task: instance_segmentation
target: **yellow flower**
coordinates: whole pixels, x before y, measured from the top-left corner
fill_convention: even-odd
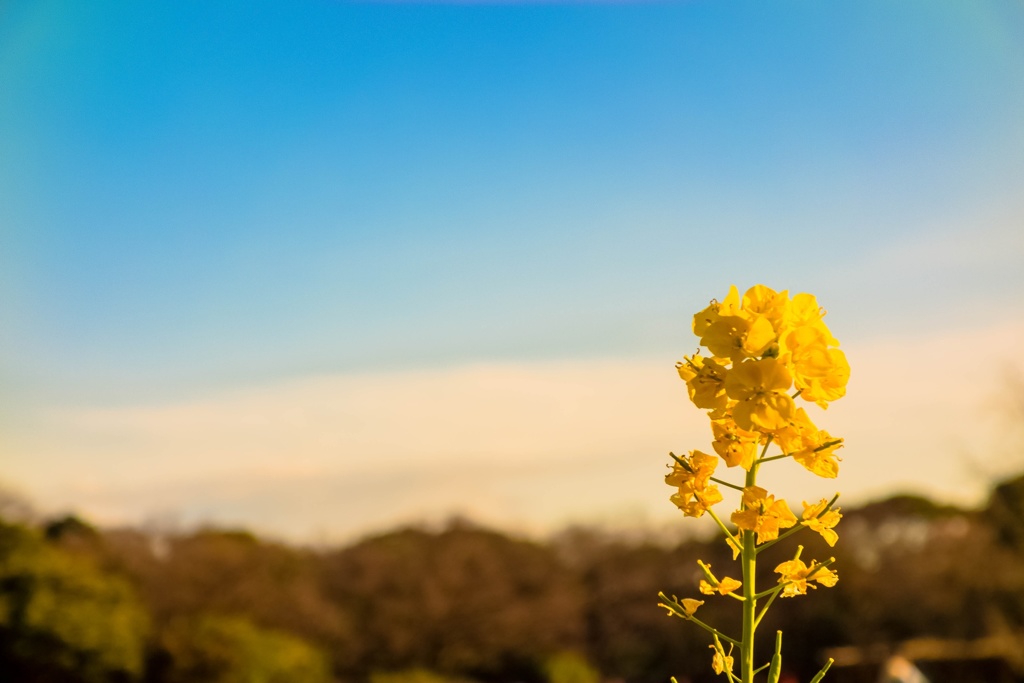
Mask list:
[[[742,582],[730,577],[723,577],[716,586],[703,579],[699,582],[699,589],[702,594],[711,595],[717,592],[721,595],[725,595],[733,592],[742,586]]]
[[[734,512],[731,517],[732,522],[740,529],[757,532],[757,544],[778,538],[780,529],[793,527],[798,521],[783,499],[777,500],[763,488],[758,486],[750,486],[743,489],[742,500],[742,509]]]
[[[760,437],[758,433],[740,429],[732,418],[727,416],[719,420],[712,420],[711,424],[714,437],[713,447],[717,454],[722,457],[728,467],[740,466],[745,470],[749,470],[753,463],[756,456]]]
[[[804,500],[803,504],[805,509],[802,514],[801,524],[819,533],[830,546],[834,547],[838,539],[837,533],[833,530],[841,518],[840,508],[833,508],[828,511],[824,512],[828,504],[824,498],[818,503],[810,505]]]
[[[683,598],[680,602],[684,612],[688,616],[693,616],[699,607],[705,603],[703,601],[687,598]]]
[[[686,382],[689,396],[693,404],[699,408],[714,411],[722,411],[726,408],[728,399],[725,393],[724,383],[727,370],[725,366],[726,361],[714,358],[705,358],[696,355],[691,357],[684,357],[684,361],[676,364],[679,376]]]
[[[715,645],[708,646],[715,651],[713,656],[712,665],[714,672],[719,675],[726,671],[732,672],[735,658],[730,655],[726,655]],[[730,652],[732,651],[732,647],[730,644]]]
[[[756,285],[747,290],[742,299],[742,311],[745,316],[760,316],[768,320],[777,334],[783,330],[787,323],[790,316],[789,310],[790,306],[788,291],[777,292],[763,285]]]
[[[834,586],[838,580],[837,574],[828,568],[813,562],[811,567],[807,567],[799,558],[795,559],[779,564],[774,571],[780,574],[779,583],[785,585],[782,591],[782,597],[790,597],[806,594],[808,588],[817,588],[807,582],[815,581],[825,586],[830,587]]]
[[[684,488],[680,486],[680,492],[670,496],[670,500],[687,516],[697,518],[701,517],[708,509],[722,501],[723,497],[716,485],[712,485],[701,491],[684,492]]]
[[[673,486],[687,486],[696,491],[707,487],[710,478],[713,474],[718,464],[718,458],[694,449],[689,456],[683,456],[674,462],[672,471],[664,477],[667,484]]]
[[[816,366],[817,375],[809,375],[796,386],[801,390],[801,397],[814,402],[824,409],[829,403],[845,396],[850,374],[850,368],[844,353],[840,350],[832,348],[827,351],[827,361]]]
[[[745,295],[741,307],[737,289],[732,286],[726,299],[720,303],[714,302],[694,316],[693,332],[701,339],[701,343],[717,356],[738,361],[743,359],[760,357],[766,354],[777,355],[778,336],[787,303],[786,293],[778,294],[766,287],[759,285],[750,289]]]
[[[723,316],[734,316],[738,314],[740,309],[740,302],[737,288],[733,285],[723,302],[712,301],[708,307],[694,315],[693,330],[696,336],[702,337],[710,326],[719,320]]]
[[[817,316],[804,312],[805,319],[783,334],[779,340],[779,356],[793,373],[793,379],[803,398],[817,403],[822,408],[828,408],[828,402],[846,396],[846,385],[850,378],[850,365],[844,352],[832,347],[840,345]]]
[[[672,470],[665,478],[667,484],[678,487],[678,492],[672,495],[670,500],[683,511],[686,516],[699,517],[710,507],[722,501],[723,497],[716,485],[710,483],[710,479],[718,463],[718,458],[696,450],[689,457],[685,456],[675,463]]]
[[[737,401],[732,410],[733,418],[738,426],[745,430],[758,430],[772,432],[785,428],[794,414],[795,408],[792,398],[786,393],[792,385],[792,378],[785,365],[773,357],[757,360],[748,360],[734,365],[726,377],[725,387],[728,397]]]
[[[719,316],[717,320],[709,325],[701,339],[701,344],[709,349],[715,356],[728,357],[735,361],[762,356],[777,340],[777,335],[769,320],[760,316],[750,319],[738,316]]]
[[[822,319],[826,312],[819,305],[814,295],[806,293],[800,293],[793,296],[789,308],[789,325],[794,328],[808,326],[816,328],[825,334],[828,346],[838,346],[839,342],[834,338]]]
[[[843,352],[828,345],[829,335],[818,328],[805,326],[793,330],[784,336],[783,350],[780,357],[792,371],[795,385],[800,391],[801,398],[814,402],[823,408],[827,408],[828,403],[844,396],[850,372],[849,365]]]
[[[838,475],[839,459],[834,452],[843,446],[843,440],[832,436],[827,431],[817,429],[803,408],[797,408],[790,423],[786,428],[775,432],[775,440],[784,453],[791,454],[794,460],[813,473],[824,478],[834,478]]]
[[[834,438],[826,431],[820,430],[817,435],[818,446],[805,448],[793,454],[793,459],[813,473],[825,478],[835,478],[838,473],[838,458],[835,454],[836,450],[842,447],[844,440]]]
[[[784,453],[791,454],[808,446],[814,439],[819,430],[811,420],[805,409],[801,407],[796,408],[787,427],[774,432],[774,443],[779,446]]]

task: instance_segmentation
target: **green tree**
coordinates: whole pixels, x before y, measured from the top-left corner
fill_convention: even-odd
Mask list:
[[[118,578],[102,574],[87,558],[73,556],[49,545],[34,529],[0,522],[0,666],[18,681],[72,681],[93,682],[136,679],[142,674],[148,618],[128,584]]]
[[[583,656],[575,652],[565,651],[552,656],[545,663],[544,669],[548,683],[600,683],[601,678],[599,672],[591,666]]]
[[[323,654],[302,640],[282,632],[259,628],[244,618],[212,615],[175,620],[159,637],[159,654],[151,671],[151,678],[162,683],[291,683],[299,680],[305,683],[325,683],[330,680],[329,665]]]

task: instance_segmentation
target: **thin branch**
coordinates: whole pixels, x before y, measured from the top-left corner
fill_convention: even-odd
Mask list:
[[[775,591],[771,596],[758,615],[755,619],[754,624],[755,628],[757,627],[767,612],[769,608],[778,595],[780,591]]]
[[[740,547],[740,543],[733,533],[729,531],[722,521],[712,509],[709,507],[705,509],[726,536]]]
[[[760,455],[753,463],[749,471],[750,472],[754,473],[755,477],[760,464],[765,460],[765,456],[769,447],[772,444],[774,436],[773,435],[769,435],[765,443]]]
[[[757,464],[778,460],[790,457],[794,454],[792,453],[787,453],[769,457],[762,457],[757,460]]]
[[[776,538],[757,547],[755,551],[758,554],[774,545],[775,544],[808,527],[802,524],[797,524],[792,528],[781,534]]]
[[[716,483],[742,492],[744,487],[713,477],[709,477],[710,481],[712,481]]]
[[[692,615],[687,613],[677,601],[669,598],[661,591],[658,596],[664,601],[658,605],[669,610],[674,614],[679,617],[692,622],[724,640],[735,645],[740,645],[740,642],[726,635]]]
[[[761,599],[779,591],[786,585],[793,582],[788,581],[783,583],[779,584],[774,587],[758,593],[754,596],[755,600]]]
[[[738,641],[725,635],[713,627],[698,619],[692,616],[691,615],[688,619],[703,628],[716,635],[722,639],[738,646],[742,644]]]

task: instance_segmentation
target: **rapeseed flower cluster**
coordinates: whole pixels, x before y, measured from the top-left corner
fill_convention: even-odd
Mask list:
[[[742,580],[715,577],[707,563],[699,562],[704,575],[699,587],[701,594],[727,596],[743,602],[743,635],[732,639],[695,616],[703,600],[662,596],[661,607],[713,633],[713,670],[726,674],[731,683],[752,683],[754,674],[753,633],[775,597],[802,596],[817,585],[832,586],[839,580],[830,560],[806,564],[800,558],[801,546],[793,558],[775,567],[780,579],[774,587],[758,594],[754,586],[757,554],[803,528],[819,533],[830,547],[839,540],[835,528],[842,516],[834,498],[811,504],[805,502],[799,519],[786,502],[756,483],[760,467],[769,462],[791,460],[818,476],[829,479],[837,477],[843,440],[816,426],[806,408],[812,404],[822,409],[845,395],[851,368],[824,320],[825,312],[812,294],[779,292],[758,284],[741,296],[734,285],[722,301],[713,301],[693,317],[693,330],[706,352],[686,357],[676,366],[693,404],[709,416],[714,455],[696,449],[685,455],[670,454],[674,461],[665,482],[676,489],[670,499],[687,517],[711,516],[742,567]],[[729,516],[733,530],[713,508],[725,500],[720,486],[735,490],[739,495],[738,507]],[[743,472],[743,485],[715,477],[719,462]],[[772,661],[766,664],[770,683],[779,680],[781,632]],[[733,647],[739,647],[739,673],[733,673]],[[779,454],[767,454],[774,444]],[[824,676],[828,664],[814,680]]]

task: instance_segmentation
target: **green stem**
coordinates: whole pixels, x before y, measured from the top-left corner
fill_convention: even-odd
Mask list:
[[[834,661],[831,657],[828,660],[821,670],[812,678],[811,683],[818,683],[822,680]]]
[[[799,532],[806,528],[803,524],[797,524],[792,528],[780,534],[777,538],[762,544],[757,549],[758,553],[762,552],[770,547],[794,534]]]
[[[670,598],[662,592],[659,592],[658,597],[663,601],[658,605],[669,610],[675,615],[685,620],[691,621],[718,637],[735,645],[740,645],[739,641],[726,635],[692,615],[686,613],[677,600]]]
[[[763,456],[757,460],[757,464],[787,458],[793,456],[796,452],[790,452],[768,457]],[[813,452],[819,452],[825,450],[841,443],[842,443],[842,439],[837,439],[825,443],[815,448]]]
[[[786,584],[792,582],[785,582],[774,587],[761,592],[753,596],[758,600],[765,597],[768,597],[774,593],[782,589]]]
[[[714,636],[714,647],[723,661],[724,671],[727,675],[728,679],[730,683],[739,683],[739,679],[733,673],[730,667],[726,666],[726,658],[727,656],[718,636]]]
[[[762,457],[757,460],[757,464],[778,460],[790,457],[794,454],[791,453],[787,453],[769,457]]]
[[[733,533],[729,531],[722,521],[712,509],[709,506],[706,510],[719,527],[723,533],[740,547],[740,541],[735,537]]]
[[[735,645],[741,645],[738,641],[725,635],[713,627],[692,616],[688,617],[688,619],[708,631],[722,639]]]
[[[709,480],[721,485],[731,488],[735,490],[742,491],[743,487],[739,486],[723,480],[719,479],[715,477],[710,477]]]
[[[740,673],[742,683],[753,683],[754,677],[754,644],[756,597],[756,564],[755,531],[747,529],[742,531],[741,561],[742,567],[744,598],[742,613],[742,643],[740,647]],[[747,473],[745,482],[747,487],[756,485],[757,464],[755,464]]]
[[[755,627],[760,624],[760,620],[761,621],[776,598],[781,591],[782,590],[774,590],[770,596],[768,601],[757,616],[754,623]]]

